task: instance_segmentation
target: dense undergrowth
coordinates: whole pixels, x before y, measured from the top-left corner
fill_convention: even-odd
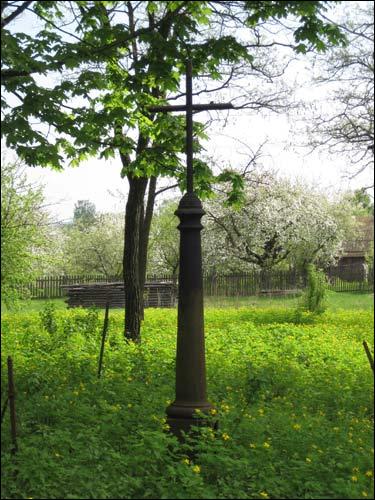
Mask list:
[[[174,395],[174,361],[176,334],[176,310],[146,310],[142,345],[125,344],[122,335],[123,313],[111,311],[109,332],[105,350],[102,379],[96,378],[103,312],[80,310],[19,314],[5,313],[2,318],[2,403],[7,392],[6,356],[13,356],[17,394],[18,452],[12,457],[8,412],[2,424],[2,498],[116,498],[184,499],[197,498],[325,498],[373,498],[373,378],[361,341],[372,342],[373,320],[371,311],[349,311],[327,312],[318,317],[306,314],[297,319],[292,309],[211,309],[206,312],[206,350],[209,399],[215,404],[219,425],[218,433],[205,428],[197,440],[181,445],[166,432],[165,409]],[[195,447],[195,459],[189,459],[191,446]]]

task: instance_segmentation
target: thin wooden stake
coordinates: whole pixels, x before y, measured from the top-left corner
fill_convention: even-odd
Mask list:
[[[109,300],[107,300],[106,305],[104,322],[103,327],[102,337],[100,354],[99,359],[98,374],[98,378],[100,378],[101,374],[102,364],[104,352],[105,340],[106,334],[108,327],[109,306]]]
[[[12,442],[13,444],[12,450],[12,454],[16,453],[18,449],[17,445],[16,424],[15,398],[14,380],[13,373],[13,364],[11,356],[8,356],[7,360],[8,372],[8,394],[10,414],[10,421]]]
[[[363,345],[367,356],[372,370],[374,373],[374,361],[371,353],[366,341],[363,341]]]
[[[2,408],[1,415],[1,422],[2,424],[5,414],[8,404],[8,402],[9,398],[7,396],[6,399]]]

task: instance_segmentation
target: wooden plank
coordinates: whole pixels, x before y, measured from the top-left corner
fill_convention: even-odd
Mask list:
[[[80,306],[87,307],[91,306],[104,307],[107,301],[108,291],[111,290],[111,299],[110,303],[111,307],[125,307],[124,286],[122,282],[116,283],[100,283],[73,285],[63,285],[62,289],[65,289],[68,296],[67,302],[69,307],[76,307]],[[145,303],[145,307],[173,307],[175,304],[175,298],[176,296],[174,283],[158,283],[156,284],[146,283],[145,288],[147,292]]]

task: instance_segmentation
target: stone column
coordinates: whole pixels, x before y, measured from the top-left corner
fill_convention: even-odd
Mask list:
[[[174,434],[181,437],[181,431],[189,432],[191,425],[204,425],[204,418],[193,417],[195,410],[208,412],[212,407],[207,400],[205,358],[202,265],[201,250],[201,218],[205,213],[198,197],[193,193],[186,193],[181,200],[176,213],[180,220],[178,228],[180,232],[180,253],[178,321],[176,365],[176,400],[166,409],[168,417],[167,422]]]

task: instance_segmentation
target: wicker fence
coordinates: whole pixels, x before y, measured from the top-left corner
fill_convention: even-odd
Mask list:
[[[303,274],[296,271],[255,271],[247,273],[224,275],[206,275],[203,280],[205,296],[223,296],[230,297],[259,295],[257,294],[282,295],[297,293],[306,286],[306,278]],[[18,289],[26,296],[33,298],[58,298],[66,296],[66,285],[97,283],[106,283],[123,281],[119,276],[88,275],[71,275],[73,276],[42,277],[26,285],[19,285]],[[326,272],[330,289],[339,292],[373,292],[373,280],[374,276],[373,269],[364,270],[357,267],[346,266],[339,268],[329,268]],[[149,275],[146,280],[151,283],[158,282],[171,282],[177,284],[177,278],[170,275]]]

